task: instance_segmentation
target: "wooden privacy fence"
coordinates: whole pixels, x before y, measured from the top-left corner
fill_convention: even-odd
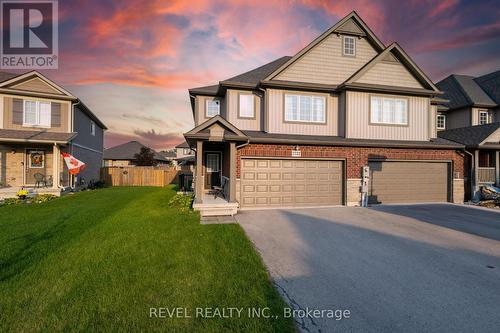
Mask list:
[[[104,181],[107,186],[158,186],[163,187],[176,181],[178,171],[172,168],[166,169],[151,167],[101,167],[101,180]]]

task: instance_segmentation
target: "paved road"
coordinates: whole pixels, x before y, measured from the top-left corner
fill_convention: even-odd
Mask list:
[[[350,319],[304,318],[295,320],[304,332],[500,332],[500,213],[455,205],[438,204],[433,205],[389,206],[370,208],[349,208],[345,207],[314,209],[247,211],[237,215],[237,219],[260,252],[279,290],[287,302],[296,309],[333,309],[350,310]]]

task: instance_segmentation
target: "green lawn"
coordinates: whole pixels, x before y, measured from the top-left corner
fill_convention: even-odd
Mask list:
[[[200,225],[198,213],[182,213],[167,206],[174,192],[171,188],[108,188],[102,190],[80,193],[38,205],[0,207],[0,332],[109,331],[230,332],[286,332],[295,330],[291,320],[282,318],[257,319],[253,318],[209,319],[195,318],[195,307],[270,307],[272,314],[281,314],[285,305],[273,287],[261,260],[239,225]],[[193,317],[168,319],[150,318],[150,307],[186,307]]]

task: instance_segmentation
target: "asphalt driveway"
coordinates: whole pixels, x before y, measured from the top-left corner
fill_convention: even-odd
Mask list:
[[[498,332],[500,325],[500,213],[456,205],[436,204],[432,205],[384,206],[373,208],[350,208],[346,207],[314,209],[248,211],[237,214],[237,219],[260,252],[281,294],[294,309],[349,310],[351,318],[338,320],[334,318],[295,318],[300,328],[308,332],[379,331],[396,332]]]

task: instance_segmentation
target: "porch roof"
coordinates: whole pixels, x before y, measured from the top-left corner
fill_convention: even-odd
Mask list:
[[[225,141],[238,141],[242,142],[248,141],[248,136],[232,124],[219,115],[213,117],[201,124],[196,127],[190,131],[184,134],[185,139],[190,145],[194,144],[195,140]],[[224,129],[222,136],[212,134],[210,130],[218,126]]]
[[[72,140],[78,133],[73,133],[51,132],[44,130],[40,131],[24,130],[4,129],[0,129],[0,142],[5,141],[9,142],[30,143],[54,143],[65,144]]]
[[[472,126],[441,131],[438,134],[439,137],[456,142],[463,144],[470,148],[476,148],[483,147],[487,145],[492,147],[496,145],[500,145],[500,142],[485,142],[493,133],[500,129],[500,123],[493,123],[489,124]]]

